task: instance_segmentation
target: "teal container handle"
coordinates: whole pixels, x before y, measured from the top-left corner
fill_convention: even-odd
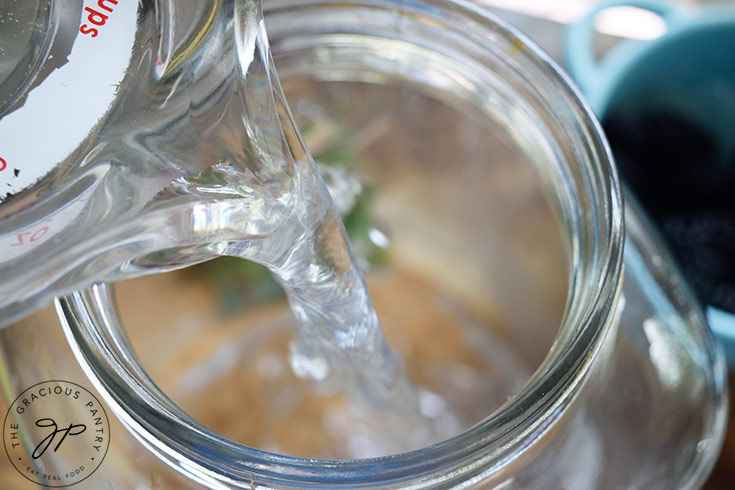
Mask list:
[[[582,18],[574,24],[570,25],[566,32],[564,49],[565,53],[567,68],[570,74],[582,90],[586,94],[602,83],[599,65],[595,58],[593,51],[594,22],[596,17],[603,11],[615,7],[633,7],[649,11],[661,17],[667,25],[669,29],[674,25],[678,24],[683,15],[680,11],[670,5],[648,0],[622,0],[602,3],[591,10]]]

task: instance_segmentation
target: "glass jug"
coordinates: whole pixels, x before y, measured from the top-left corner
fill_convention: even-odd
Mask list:
[[[168,397],[168,386],[150,378],[118,322],[108,286],[98,285],[60,300],[56,304],[75,355],[109,407],[148,450],[189,479],[191,487],[232,488],[697,488],[709,471],[720,447],[726,410],[723,360],[692,297],[636,207],[628,203],[624,229],[621,193],[604,139],[591,113],[555,66],[522,36],[468,2],[370,0],[343,2],[299,0],[267,3],[265,14],[276,62],[290,100],[304,101],[296,116],[306,125],[324,117],[348,128],[360,127],[365,111],[372,121],[404,104],[409,115],[401,119],[410,129],[393,127],[364,152],[374,152],[372,172],[389,182],[399,171],[381,160],[382,152],[428,145],[417,160],[406,159],[402,173],[428,179],[437,191],[423,197],[432,211],[431,200],[444,203],[438,181],[458,173],[479,187],[468,195],[499,195],[509,200],[485,201],[482,219],[466,221],[447,206],[442,233],[434,235],[436,246],[446,245],[446,234],[472,244],[463,250],[472,259],[466,268],[457,267],[457,255],[423,254],[439,265],[448,284],[450,268],[479,271],[460,280],[472,290],[479,284],[469,280],[481,276],[479,294],[483,302],[495,301],[510,320],[510,333],[516,335],[526,360],[515,373],[501,369],[490,382],[506,386],[497,405],[480,406],[483,418],[457,436],[416,451],[381,458],[336,460],[293,457],[239,444],[201,425]],[[520,222],[536,230],[533,216],[509,212],[546,199],[559,221],[552,221],[563,236],[565,275],[555,291],[564,291],[558,317],[544,316],[535,296],[544,292],[546,268],[523,278],[496,273],[505,261],[511,270],[526,260],[499,253],[497,261],[473,262],[495,245],[502,252],[512,252],[514,242],[482,241],[490,237],[517,236]],[[84,484],[94,488],[105,486],[184,487],[159,461],[118,447],[114,466],[109,459]],[[470,149],[497,130],[495,152],[505,148],[513,157],[506,163],[480,153],[465,163],[447,160],[435,135],[446,131]],[[537,183],[528,194],[518,193],[517,182],[501,171],[488,178],[482,168],[505,169],[522,166]],[[27,341],[32,334],[14,326],[1,332],[5,352],[21,338],[41,351],[54,347]],[[444,111],[460,113],[476,124],[474,131],[451,133],[455,119],[444,119]],[[550,259],[540,251],[554,245],[532,235],[533,259]],[[10,372],[24,373],[24,355],[6,356]],[[394,244],[417,218],[394,221]],[[506,381],[523,368],[530,370],[518,384]],[[360,85],[370,86],[377,93],[366,98]],[[418,260],[423,247],[403,254]],[[16,378],[12,387],[18,393],[25,381]],[[438,101],[440,110],[415,95]],[[386,99],[397,86],[407,91]],[[437,332],[428,332],[421,338],[428,342]],[[206,387],[193,396],[209,397]],[[437,112],[422,112],[425,103]],[[487,227],[485,235],[470,230]]]

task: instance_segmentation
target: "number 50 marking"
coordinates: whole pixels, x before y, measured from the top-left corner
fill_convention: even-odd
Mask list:
[[[27,243],[32,243],[37,241],[43,237],[48,231],[48,227],[45,226],[33,232],[24,232],[17,234],[17,243],[12,243],[8,246],[21,246]],[[28,239],[26,242],[26,237]]]

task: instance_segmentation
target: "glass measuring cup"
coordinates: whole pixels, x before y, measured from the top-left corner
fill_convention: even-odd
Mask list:
[[[300,192],[297,175],[309,162],[297,136],[278,115],[287,113],[279,90],[274,87],[258,2],[210,1],[145,2],[52,2],[40,1],[4,3],[0,33],[3,50],[0,77],[0,283],[0,326],[11,324],[61,294],[103,280],[113,280],[179,267],[220,255],[227,241],[268,236],[289,215]]]
[[[210,487],[271,488],[337,487],[342,488],[543,488],[696,487],[708,472],[721,440],[725,405],[722,357],[709,336],[700,313],[663,250],[633,207],[627,214],[627,250],[622,258],[623,232],[620,193],[600,131],[583,103],[549,62],[518,35],[469,4],[434,2],[405,4],[401,2],[305,2],[271,2],[269,27],[284,79],[295,93],[325,108],[352,83],[366,83],[379,92],[381,85],[398,85],[435,98],[458,112],[467,112],[502,132],[537,178],[560,217],[560,233],[568,240],[569,292],[560,316],[523,332],[523,315],[536,298],[506,283],[508,276],[485,275],[501,289],[516,290],[516,326],[525,346],[531,348],[542,337],[555,337],[531,366],[535,370],[498,410],[460,435],[419,451],[378,459],[338,461],[295,458],[237,444],[199,425],[167,398],[141,369],[106,302],[108,288],[99,287],[63,300],[59,305],[78,356],[107,401],[140,439],[169,464]],[[517,229],[519,220],[506,220],[507,231]],[[495,178],[490,182],[501,186],[509,181]],[[332,117],[341,120],[338,103]],[[359,104],[362,99],[348,96],[349,102]],[[494,165],[490,157],[477,164]],[[415,119],[419,134],[422,118]]]

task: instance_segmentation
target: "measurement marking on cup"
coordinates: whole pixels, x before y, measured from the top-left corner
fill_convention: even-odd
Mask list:
[[[5,233],[0,233],[0,264],[14,259],[30,252],[59,234],[69,230],[71,225],[83,210],[97,184],[103,180],[100,179],[93,185],[84,190],[75,198],[65,205],[57,209],[52,213],[33,223],[26,223],[24,227]],[[95,171],[99,175],[103,175],[109,167],[101,164]]]
[[[8,245],[12,247],[17,246],[21,246],[27,243],[31,243],[35,242],[43,237],[48,231],[48,226],[44,226],[33,232],[28,231],[17,234],[17,242]],[[28,241],[24,241],[26,237],[28,237]]]

